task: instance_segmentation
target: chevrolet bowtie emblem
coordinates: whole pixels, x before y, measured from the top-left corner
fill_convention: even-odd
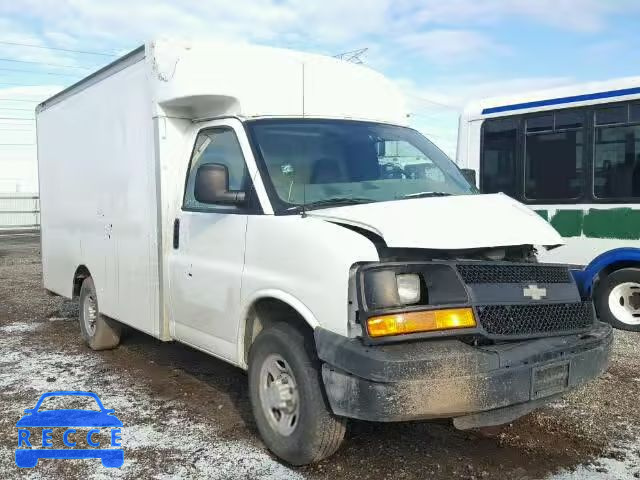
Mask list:
[[[523,289],[523,295],[532,299],[533,300],[540,300],[547,296],[547,288],[540,288],[536,285],[529,285]]]

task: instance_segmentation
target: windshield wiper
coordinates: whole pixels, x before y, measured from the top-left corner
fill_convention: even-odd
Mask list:
[[[451,193],[434,191],[424,191],[426,192],[421,192],[411,193],[403,196],[402,198],[417,198],[436,197],[451,196],[452,194]]]
[[[303,205],[299,205],[292,207],[287,208],[288,211],[298,209],[306,209],[327,206],[349,205],[353,205],[374,202],[375,200],[367,198],[353,197],[336,197],[334,198],[329,198],[307,203]]]

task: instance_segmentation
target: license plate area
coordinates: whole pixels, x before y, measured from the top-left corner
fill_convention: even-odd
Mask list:
[[[562,392],[568,388],[569,384],[569,378],[570,362],[566,362],[558,363],[532,368],[531,395],[531,399],[533,400],[542,398]]]

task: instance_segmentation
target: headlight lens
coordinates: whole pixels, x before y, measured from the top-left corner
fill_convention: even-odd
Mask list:
[[[472,328],[476,326],[476,321],[473,312],[471,308],[458,308],[456,309],[445,309],[426,311],[382,315],[369,318],[367,321],[369,336],[374,337],[391,336],[412,333],[435,331],[465,328]]]
[[[409,305],[414,304],[419,302],[421,298],[421,287],[420,276],[417,274],[398,274],[396,277],[396,281],[399,299],[402,304]]]

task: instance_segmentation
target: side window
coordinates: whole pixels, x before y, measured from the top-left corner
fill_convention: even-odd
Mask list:
[[[640,122],[640,117],[637,104],[633,104],[599,109],[595,111],[594,173],[594,194],[598,199],[619,200],[640,197],[640,125],[632,123]]]
[[[183,208],[201,210],[212,209],[219,210],[223,209],[233,211],[237,210],[238,206],[221,203],[202,203],[197,200],[194,193],[197,173],[200,166],[208,164],[217,164],[225,166],[228,173],[228,190],[234,192],[247,192],[250,184],[243,154],[235,132],[230,127],[221,127],[203,130],[198,134],[190,161],[183,204]]]
[[[580,198],[584,191],[584,149],[585,145],[582,119],[584,114],[570,116],[568,112],[540,115],[528,117],[525,121],[526,126],[525,143],[525,197],[529,200],[570,200]]]
[[[518,197],[519,193],[517,172],[518,118],[509,118],[484,121],[482,129],[482,145],[480,182],[482,193],[495,193],[502,192],[514,198]]]

